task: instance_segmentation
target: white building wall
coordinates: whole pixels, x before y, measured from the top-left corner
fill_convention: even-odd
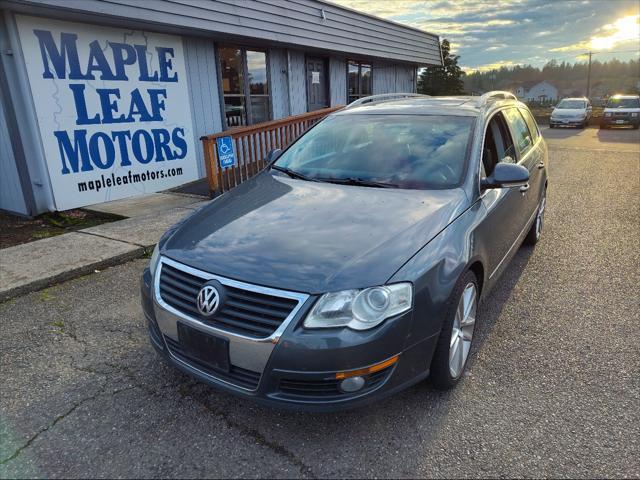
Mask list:
[[[533,86],[526,94],[525,98],[529,101],[554,100],[558,100],[558,90],[554,86],[547,82],[542,82],[538,84]]]

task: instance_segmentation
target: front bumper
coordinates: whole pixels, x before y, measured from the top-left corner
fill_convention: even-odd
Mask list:
[[[208,332],[227,337],[230,342],[230,370],[223,372],[207,368],[182,350],[175,333],[178,322],[189,322],[159,305],[150,271],[146,269],[141,280],[142,305],[148,324],[150,339],[156,350],[173,366],[199,380],[224,391],[271,406],[313,411],[332,411],[359,407],[393,394],[427,377],[429,365],[437,340],[437,334],[416,344],[406,346],[405,341],[412,322],[411,312],[399,316],[370,331],[357,332],[344,328],[311,331],[301,328],[301,322],[315,298],[306,298],[278,338],[274,338],[267,344],[217,330]],[[364,376],[366,385],[360,390],[351,394],[341,391],[335,373],[363,368],[380,363],[399,354],[398,362],[384,369]]]
[[[628,115],[627,116],[621,117],[612,116],[610,117],[601,117],[600,124],[602,126],[636,126],[640,125],[640,116],[632,117]]]
[[[549,122],[550,126],[568,126],[566,127],[573,126],[581,126],[587,123],[588,121],[585,117],[584,119],[572,118],[550,118]]]

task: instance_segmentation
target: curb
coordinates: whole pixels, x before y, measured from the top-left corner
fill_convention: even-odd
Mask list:
[[[49,277],[43,278],[37,280],[6,291],[0,291],[0,303],[25,294],[35,292],[66,281],[93,273],[98,270],[118,265],[134,259],[143,257],[147,249],[142,247],[139,247],[133,250],[99,261],[83,265],[60,273]]]

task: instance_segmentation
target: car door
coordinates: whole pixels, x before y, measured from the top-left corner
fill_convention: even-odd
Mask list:
[[[514,107],[505,110],[504,113],[511,132],[518,155],[518,163],[528,169],[530,177],[528,185],[519,189],[522,196],[522,203],[520,207],[523,223],[527,224],[535,215],[538,205],[540,188],[541,170],[540,165],[544,165],[543,160],[543,152],[540,146],[540,140],[534,142],[532,134],[522,114],[521,109]],[[537,128],[535,132],[537,135]]]
[[[518,238],[525,226],[526,221],[523,209],[523,196],[518,187],[510,188],[495,188],[487,189],[481,192],[481,201],[486,210],[486,215],[478,231],[489,266],[488,270],[490,278],[498,274],[501,267],[506,264],[506,259],[515,249]],[[518,159],[518,153],[513,140],[505,118],[502,111],[495,114],[489,121],[486,130],[482,160],[482,171],[481,176],[490,176],[497,163],[502,162],[516,163]]]
[[[530,172],[530,190],[527,194],[529,197],[529,208],[536,210],[539,204],[546,180],[546,173],[547,149],[544,140],[539,131],[537,124],[530,111],[525,108],[518,108],[525,121],[529,129],[533,143],[529,161],[531,165]]]

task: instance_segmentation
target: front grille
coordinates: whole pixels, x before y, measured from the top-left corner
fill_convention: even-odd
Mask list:
[[[342,392],[339,388],[339,384],[340,380],[331,379],[327,380],[287,379],[281,379],[279,385],[279,390],[282,396],[290,399],[311,400],[315,399],[320,400],[340,399],[348,396],[359,395],[372,390],[384,382],[392,368],[391,366],[385,369],[366,376],[366,382],[364,386],[359,392],[349,393]]]
[[[231,332],[257,338],[270,337],[290,314],[297,305],[297,300],[270,295],[250,290],[224,285],[227,299],[213,317],[203,317],[197,309],[196,300],[199,291],[207,279],[191,274],[167,264],[163,263],[161,267],[160,280],[160,294],[163,301],[174,308],[206,324]]]
[[[260,379],[261,373],[255,372],[232,365],[230,367],[229,372],[224,372],[217,370],[211,368],[190,355],[182,349],[180,343],[164,335],[164,339],[169,349],[170,353],[180,361],[201,371],[212,377],[222,380],[228,383],[242,387],[246,389],[253,390],[257,389]]]
[[[614,112],[614,117],[624,118],[629,116],[629,113],[627,112]]]

